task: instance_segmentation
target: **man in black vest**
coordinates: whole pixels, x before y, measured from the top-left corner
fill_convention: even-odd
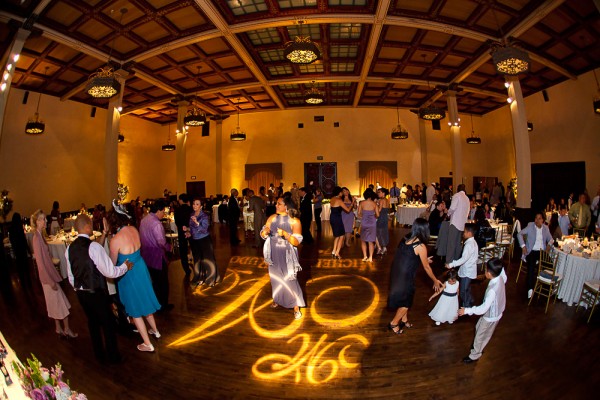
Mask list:
[[[185,193],[179,194],[179,206],[174,213],[175,224],[177,228],[179,248],[179,250],[182,267],[185,273],[186,277],[190,275],[191,271],[188,260],[188,242],[185,233],[189,224],[191,214],[193,212],[188,195]]]
[[[68,266],[68,278],[75,290],[80,303],[88,319],[88,326],[96,359],[101,362],[118,363],[122,360],[118,350],[110,299],[107,288],[106,278],[116,278],[122,276],[134,265],[126,260],[121,266],[115,267],[105,250],[100,244],[89,239],[93,232],[91,219],[85,214],[80,214],[76,219],[74,227],[80,233],[67,249],[65,255]],[[104,231],[100,240],[103,242],[107,232]],[[104,337],[105,347],[102,340],[102,333]]]
[[[231,191],[231,195],[229,199],[228,206],[228,221],[230,233],[230,245],[237,246],[240,242],[237,235],[237,232],[240,215],[240,209],[237,197],[239,193],[234,187]]]
[[[309,188],[303,187],[299,189],[300,201],[300,219],[302,228],[303,244],[309,244],[313,242],[313,238],[310,231],[313,217],[312,206],[312,194],[308,192]]]

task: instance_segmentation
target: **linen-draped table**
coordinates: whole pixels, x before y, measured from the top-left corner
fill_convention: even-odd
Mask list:
[[[581,253],[575,252],[568,254],[561,250],[555,249],[558,254],[557,269],[557,273],[563,275],[563,279],[559,286],[558,297],[569,305],[575,305],[579,300],[582,289],[585,281],[596,279],[600,279],[600,259],[586,258],[580,256]]]

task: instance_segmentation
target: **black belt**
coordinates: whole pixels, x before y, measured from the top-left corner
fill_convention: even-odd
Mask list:
[[[443,291],[442,294],[443,295],[451,297],[453,297],[457,295],[456,291],[455,293],[450,293]]]

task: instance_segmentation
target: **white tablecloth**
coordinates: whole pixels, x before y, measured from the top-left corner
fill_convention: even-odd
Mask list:
[[[570,305],[576,304],[579,300],[582,288],[585,281],[595,279],[600,279],[600,259],[588,259],[572,254],[568,254],[558,249],[557,272],[563,275],[563,279],[560,285],[558,293],[558,298]]]
[[[219,204],[216,204],[212,206],[212,219],[213,223],[219,223],[218,210]]]
[[[422,206],[401,206],[397,207],[396,215],[396,219],[399,224],[406,225],[412,225],[415,219],[418,218],[427,208],[427,204]]]
[[[321,220],[323,221],[330,220],[330,212],[331,212],[329,203],[325,203],[327,204],[322,204]],[[313,212],[313,216],[312,220],[314,221],[315,220],[314,215],[314,203],[312,206]]]

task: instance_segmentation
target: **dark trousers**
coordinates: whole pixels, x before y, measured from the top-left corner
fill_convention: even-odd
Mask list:
[[[159,270],[154,268],[148,267],[152,281],[153,288],[156,296],[162,308],[168,305],[169,290],[168,267],[167,263],[163,259],[162,268],[163,269]]]
[[[88,319],[88,327],[95,356],[99,361],[118,362],[121,357],[118,350],[113,315],[111,309],[111,300],[109,295],[105,292],[101,291],[97,291],[93,293],[82,291],[77,291],[77,296],[82,307]],[[101,337],[104,336],[104,344]]]
[[[538,273],[538,265],[540,257],[540,251],[533,250],[526,256],[527,268],[527,290],[534,288]]]
[[[191,246],[194,262],[194,277],[191,283],[195,283],[202,281],[210,285],[220,281],[220,277],[216,261],[214,254],[214,250],[211,237],[207,236],[201,239],[191,239]]]
[[[237,232],[239,218],[235,219],[230,218],[228,221],[230,236],[230,243],[233,244],[237,244],[241,241],[238,239]]]
[[[180,254],[181,264],[183,269],[186,274],[190,274],[190,268],[188,260],[188,240],[185,236],[183,231],[179,232],[178,231],[179,254]]]
[[[449,226],[448,233],[446,256],[446,264],[456,260],[460,259],[462,253],[462,249],[461,242],[463,231],[459,231],[454,225],[450,224]]]
[[[310,217],[306,216],[302,217],[302,214],[301,216],[302,233],[303,239],[303,243],[312,243],[313,239],[312,235],[310,231],[312,220],[312,214]]]
[[[472,307],[474,304],[473,298],[471,292],[470,283],[471,285],[471,279],[467,277],[459,277],[459,286],[460,295],[461,307]]]
[[[316,226],[316,231],[319,232],[321,231],[321,218],[322,208],[315,208],[314,211],[314,215]]]

